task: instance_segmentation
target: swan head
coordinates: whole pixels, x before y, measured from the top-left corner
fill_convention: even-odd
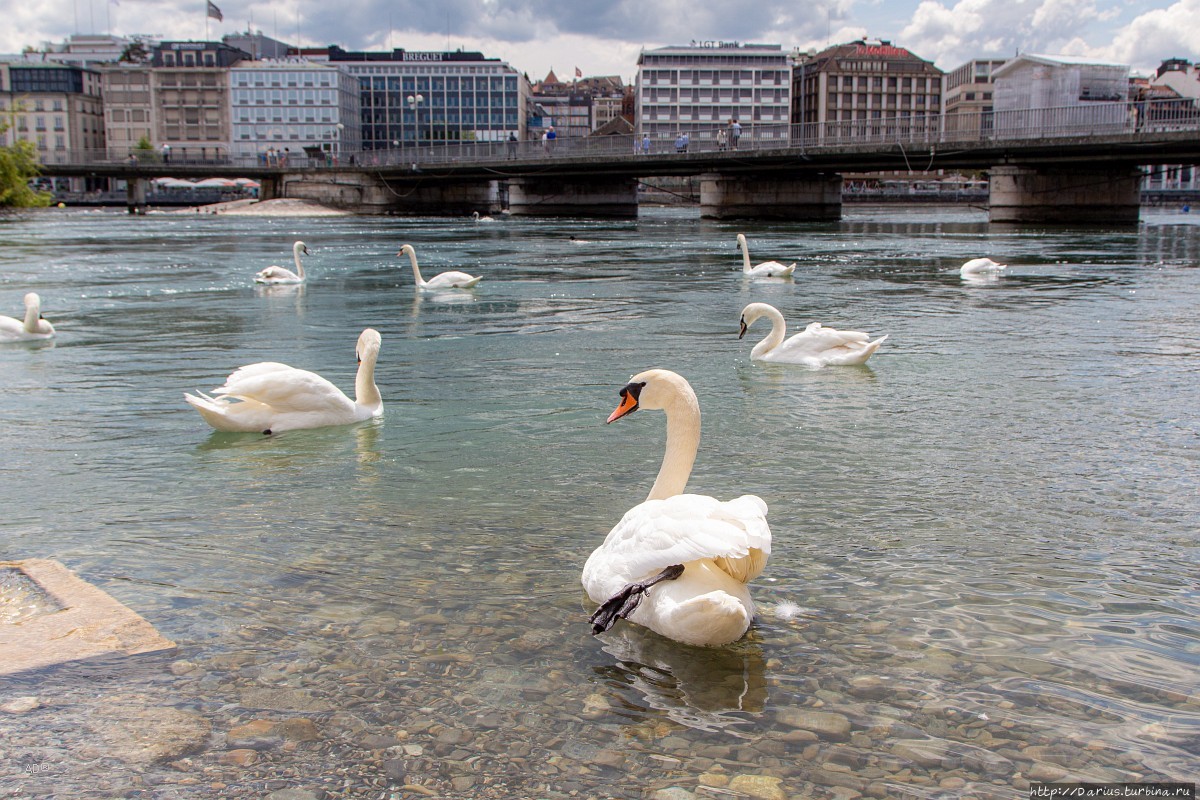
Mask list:
[[[378,355],[381,345],[381,337],[377,330],[367,328],[361,333],[356,346],[356,353],[357,359],[360,363],[364,360],[373,360]]]
[[[742,246],[746,244],[746,238],[744,234],[738,232],[736,239],[737,245]]]
[[[739,339],[744,337],[748,329],[752,324],[763,316],[769,314],[774,308],[768,304],[764,303],[751,303],[744,307],[741,313]]]
[[[40,296],[34,292],[29,292],[24,296],[23,301],[24,306],[27,310],[31,308],[36,310],[40,310]]]
[[[478,211],[473,211],[472,214],[473,219],[478,220],[480,219],[480,215]]]
[[[296,241],[293,248],[294,252],[298,254],[302,253],[305,255],[309,255],[309,251],[306,245],[303,241]]]
[[[690,385],[683,377],[671,371],[662,369],[652,369],[633,376],[619,392],[621,400],[619,406],[607,419],[607,424],[643,408],[653,410],[664,410],[683,399],[698,407],[698,402]]]
[[[412,245],[408,244],[404,244],[401,248],[397,255],[398,256],[407,255],[411,257],[415,257],[415,250]]]

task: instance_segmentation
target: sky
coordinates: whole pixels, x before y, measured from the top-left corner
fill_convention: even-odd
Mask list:
[[[477,50],[505,61],[537,82],[552,68],[561,80],[571,79],[577,67],[585,75],[617,75],[630,82],[640,50],[707,40],[779,44],[786,50],[811,50],[864,38],[887,40],[948,71],[976,57],[1010,57],[1020,52],[1082,56],[1131,65],[1135,73],[1149,74],[1166,58],[1178,57],[1200,62],[1200,0],[811,0],[610,0],[585,4],[561,0],[316,0],[213,0],[224,15],[222,22],[205,16],[205,0],[0,0],[0,11],[9,22],[0,28],[0,54],[63,41],[71,33],[145,34],[165,39],[200,40],[253,29],[288,43],[310,46],[338,45],[346,49]]]

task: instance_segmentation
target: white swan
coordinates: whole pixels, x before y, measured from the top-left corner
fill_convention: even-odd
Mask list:
[[[776,261],[763,262],[751,268],[746,237],[740,232],[737,236],[737,241],[741,249],[743,258],[743,273],[752,277],[789,277],[793,275],[796,264],[786,265]]]
[[[24,297],[25,314],[22,320],[0,315],[0,341],[40,340],[52,338],[56,333],[51,324],[40,316],[40,298],[37,293],[29,292]]]
[[[442,273],[427,281],[423,280],[419,268],[414,248],[408,244],[404,244],[396,256],[407,254],[410,260],[415,281],[418,288],[422,290],[433,290],[451,288],[469,288],[474,286],[482,279],[460,271],[450,271]]]
[[[705,495],[683,494],[697,452],[700,436],[700,406],[689,383],[676,373],[656,368],[636,375],[620,392],[621,403],[608,419],[610,423],[641,408],[665,410],[667,418],[666,449],[658,476],[647,500],[629,510],[585,562],[581,581],[589,597],[601,605],[591,617],[594,634],[607,630],[622,617],[672,639],[692,645],[717,646],[741,639],[754,619],[755,607],[746,584],[761,573],[771,549],[771,534],[766,519],[767,506],[759,497],[748,494],[726,503]]]
[[[494,218],[490,216],[481,216],[478,211],[473,211],[473,217],[474,221],[478,223],[495,222]]]
[[[203,393],[185,394],[185,398],[214,429],[229,432],[260,432],[268,434],[297,429],[348,424],[383,415],[383,403],[374,379],[374,371],[381,343],[380,333],[368,327],[360,336],[356,347],[359,364],[355,385],[355,400],[351,399],[326,379],[314,373],[274,362],[262,362],[241,367],[229,376],[224,385],[214,390],[216,398]]]
[[[304,282],[306,277],[300,258],[300,253],[310,254],[303,241],[296,241],[293,247],[294,263],[296,268],[295,272],[279,266],[270,266],[257,273],[254,279],[257,283],[270,284],[295,284]]]
[[[1003,271],[1008,266],[1005,264],[1000,264],[989,258],[975,258],[966,262],[961,266],[959,271],[961,276],[980,275],[990,275]]]
[[[864,364],[888,337],[884,336],[872,341],[868,334],[855,331],[840,331],[825,327],[818,323],[811,323],[804,331],[785,340],[786,324],[782,315],[777,309],[767,303],[751,303],[742,310],[739,337],[743,338],[749,327],[758,319],[765,316],[772,321],[771,333],[753,348],[751,355],[752,360],[800,364],[812,367],[858,365]]]

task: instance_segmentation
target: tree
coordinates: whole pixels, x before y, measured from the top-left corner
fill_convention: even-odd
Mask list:
[[[36,149],[30,141],[19,140],[8,146],[0,146],[0,208],[27,207],[44,207],[50,204],[52,197],[49,193],[36,190],[30,186],[30,181],[39,174]],[[0,122],[0,136],[5,133],[8,126]]]
[[[150,52],[145,42],[139,39],[138,38],[126,45],[118,59],[119,62],[136,63],[144,63],[150,59]]]

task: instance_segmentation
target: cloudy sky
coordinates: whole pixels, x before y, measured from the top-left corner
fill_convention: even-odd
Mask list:
[[[807,50],[866,37],[890,40],[949,71],[972,57],[1008,57],[1018,52],[1081,55],[1130,64],[1139,72],[1151,72],[1166,57],[1181,57],[1200,62],[1200,0],[811,0],[614,0],[580,4],[562,0],[296,0],[216,0],[225,20],[207,19],[209,39],[253,28],[280,40],[311,46],[337,44],[347,49],[403,48],[418,50],[469,49],[502,59],[537,81],[552,67],[560,78],[569,79],[577,66],[586,75],[617,75],[632,79],[640,49],[705,40],[769,43]],[[60,41],[73,32],[147,34],[169,39],[203,39],[206,34],[205,0],[0,0],[7,24],[0,27],[0,54]]]

